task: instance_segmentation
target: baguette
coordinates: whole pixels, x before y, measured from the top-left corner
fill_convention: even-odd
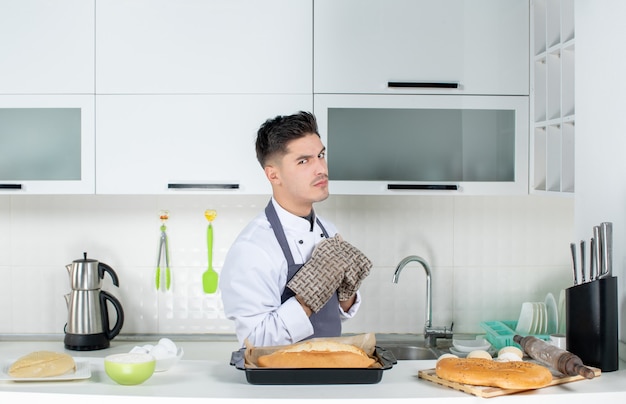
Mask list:
[[[472,385],[498,387],[506,389],[532,389],[544,387],[552,382],[552,374],[546,367],[529,362],[516,361],[508,362],[499,362],[487,359],[477,358],[445,358],[438,361],[436,367],[436,373],[438,377],[449,381]]]
[[[262,367],[281,368],[367,368],[377,361],[370,357],[361,349],[353,345],[345,344],[332,341],[308,341],[289,346],[278,350],[270,354],[258,357],[258,366]]]
[[[42,378],[62,375],[76,370],[76,365],[74,359],[69,355],[62,353],[47,351],[37,351],[26,355],[15,361],[10,367],[8,371],[9,376],[16,378]]]

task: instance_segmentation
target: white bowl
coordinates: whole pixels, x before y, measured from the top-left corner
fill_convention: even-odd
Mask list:
[[[491,344],[482,337],[478,337],[475,339],[453,339],[453,345],[457,351],[462,352],[468,353],[477,350],[483,350],[487,351],[491,348]]]
[[[162,358],[157,358],[155,372],[161,372],[169,370],[173,366],[181,359],[184,353],[182,347],[179,347],[175,356],[170,356]]]

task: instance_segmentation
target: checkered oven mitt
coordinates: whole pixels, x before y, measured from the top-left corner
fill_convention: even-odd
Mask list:
[[[344,277],[338,291],[338,295],[339,301],[345,301],[350,299],[358,290],[362,282],[369,274],[372,264],[370,260],[359,250],[347,242],[342,240],[341,243],[341,248],[345,259],[349,260],[350,264],[345,271]]]
[[[315,248],[310,259],[303,265],[287,284],[286,286],[302,298],[304,302],[312,311],[317,313],[328,301],[337,290],[344,279],[345,272],[352,262],[344,256],[341,243],[343,241],[338,233],[336,236],[322,240]]]
[[[288,283],[287,286],[295,293],[301,296],[305,303],[312,311],[317,312],[325,305],[336,291],[340,301],[347,301],[356,293],[362,282],[369,274],[372,264],[370,260],[359,250],[344,240],[337,234],[336,236],[323,240],[317,245],[312,254],[311,259],[304,264]]]

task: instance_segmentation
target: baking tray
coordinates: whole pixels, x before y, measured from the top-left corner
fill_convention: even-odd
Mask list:
[[[290,368],[286,369],[280,368],[246,368],[244,356],[246,347],[232,353],[230,364],[245,372],[247,382],[251,384],[268,385],[289,385],[322,384],[374,384],[381,381],[384,371],[392,368],[397,361],[392,352],[376,346],[374,354],[381,366],[374,368]]]

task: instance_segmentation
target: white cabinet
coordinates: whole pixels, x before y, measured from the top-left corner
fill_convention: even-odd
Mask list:
[[[315,0],[314,5],[314,93],[414,93],[529,95],[529,0],[523,0],[341,0]]]
[[[94,93],[94,0],[57,0],[53,1],[41,0],[0,0],[0,94],[77,94]]]
[[[271,194],[271,189],[255,154],[255,144],[256,132],[264,121],[277,115],[290,114],[302,109],[311,110],[312,96],[290,95],[98,95],[97,100],[97,194],[152,194],[205,192],[235,194]]]
[[[528,96],[412,95],[315,95],[314,107],[323,141],[328,147],[327,157],[332,194],[390,195],[409,194],[479,195],[500,194],[528,194]]]
[[[94,95],[13,95],[0,97],[0,194],[89,194],[95,192],[94,151]]]
[[[574,0],[534,0],[532,4],[533,32],[532,38],[531,103],[533,105],[531,119],[532,123],[531,146],[532,155],[530,193],[558,193],[571,196],[574,192],[575,172],[574,168],[575,144],[574,60],[575,54]]]
[[[312,1],[274,0],[110,0],[96,2],[96,92],[100,94],[220,94],[311,94],[312,87]]]

